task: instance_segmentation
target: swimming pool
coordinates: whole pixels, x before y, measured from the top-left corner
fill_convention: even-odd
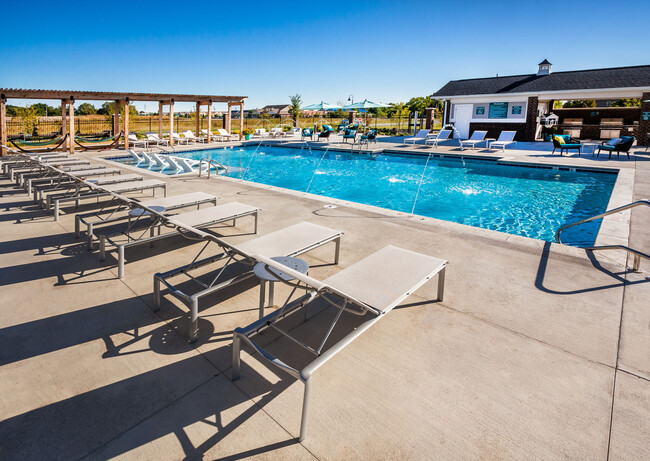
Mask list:
[[[203,157],[214,159],[230,168],[229,176],[256,182],[395,210],[552,242],[556,231],[562,225],[605,211],[617,176],[616,172],[576,171],[566,169],[502,164],[490,159],[462,158],[384,153],[372,155],[345,152],[261,146],[235,147],[174,154],[199,160]],[[563,233],[563,242],[577,246],[593,245],[600,226],[600,220],[569,229]]]

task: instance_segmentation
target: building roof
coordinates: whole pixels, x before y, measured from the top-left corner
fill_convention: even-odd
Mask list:
[[[559,91],[593,89],[603,89],[641,87],[650,87],[650,65],[586,70],[578,71],[556,72],[546,75],[533,74],[485,78],[458,80],[451,81],[431,96],[444,97],[471,95],[523,93],[533,93],[549,91]]]
[[[267,105],[262,108],[262,110],[267,109],[283,109],[289,106],[289,104],[281,104],[277,105]]]

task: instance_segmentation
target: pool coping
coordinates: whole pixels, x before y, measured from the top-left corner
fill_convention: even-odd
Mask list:
[[[554,246],[554,250],[570,256],[586,257],[584,248],[570,246],[523,236],[468,225],[415,214],[397,211],[386,208],[318,195],[221,175],[214,174],[216,178],[304,198],[396,218],[429,226],[437,226],[465,234],[482,235],[495,240],[517,242],[525,246],[541,249],[550,243]],[[556,164],[539,162],[507,156],[497,156],[474,153],[467,155],[452,153],[434,152],[436,158],[448,157],[490,161],[505,165],[552,169],[616,174],[617,177],[606,208],[608,210],[633,202],[634,168],[600,167],[586,167],[573,163]],[[631,209],[604,217],[593,246],[614,245],[628,245],[630,231]],[[254,146],[296,148],[302,147],[290,142],[267,143],[248,141],[229,146],[221,146],[202,149],[189,149],[163,154],[170,155],[210,150]],[[173,175],[168,175],[157,171],[144,169],[110,160],[110,158],[121,157],[128,158],[128,156],[115,154],[108,157],[98,157],[103,160],[131,170],[169,179],[185,179],[198,177],[196,173],[184,173]],[[432,151],[410,151],[387,148],[380,151],[356,152],[350,150],[309,146],[314,150],[374,155],[381,154],[392,154],[422,156],[431,155]],[[627,252],[601,252],[602,257],[619,266],[627,266]]]

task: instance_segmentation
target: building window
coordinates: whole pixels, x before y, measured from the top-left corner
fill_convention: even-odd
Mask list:
[[[484,115],[485,113],[485,107],[481,106],[477,106],[479,107],[476,107],[476,115]]]
[[[514,115],[518,115],[522,114],[522,106],[512,106],[512,108],[511,113]]]
[[[489,103],[489,119],[503,119],[507,118],[508,114],[508,102],[501,102],[497,103]]]

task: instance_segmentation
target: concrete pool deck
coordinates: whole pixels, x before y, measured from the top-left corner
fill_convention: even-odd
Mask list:
[[[201,307],[198,342],[187,345],[187,309],[168,295],[158,313],[152,311],[152,274],[187,263],[199,249],[177,240],[127,251],[126,279],[118,281],[112,257],[104,264],[73,237],[74,210],[65,207],[59,223],[34,206],[25,192],[0,179],[0,286],[3,308],[0,312],[0,454],[10,459],[176,459],[257,457],[264,459],[642,459],[650,457],[650,300],[650,261],[642,261],[642,273],[627,272],[617,257],[461,225],[380,210],[226,178],[167,177],[169,195],[200,190],[221,196],[219,203],[238,201],[260,207],[260,235],[304,220],[344,231],[340,265],[331,266],[331,247],[307,254],[312,276],[322,279],[390,244],[449,260],[445,302],[435,303],[436,283],[428,283],[315,374],[308,439],[297,443],[303,385],[244,353],[241,379],[230,382],[231,331],[256,319],[259,291],[253,284],[242,284],[213,297]],[[634,199],[650,197],[650,156],[635,153],[632,160],[591,160],[591,154],[578,158],[507,149],[507,155],[521,161],[621,168]],[[634,209],[628,222],[630,246],[647,251],[650,245],[650,210]],[[251,223],[244,218],[237,228],[222,229],[234,243],[250,239]],[[112,153],[79,154],[100,159]],[[462,155],[480,155],[486,152],[465,150]],[[440,152],[461,152],[444,147]]]

